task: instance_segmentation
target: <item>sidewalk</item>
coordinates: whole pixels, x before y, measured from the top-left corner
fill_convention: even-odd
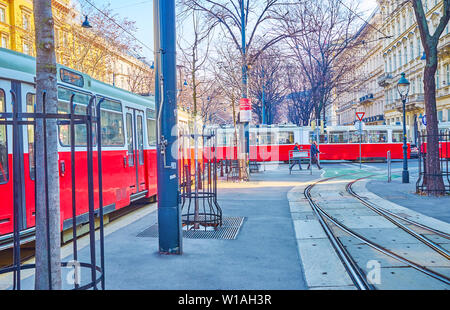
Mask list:
[[[372,180],[366,184],[367,190],[389,201],[428,216],[450,223],[450,196],[443,197],[421,196],[416,194],[416,183],[418,176],[416,171],[410,173],[410,183],[406,184],[402,184],[401,172],[393,175],[392,183],[389,183],[385,180]]]
[[[296,290],[307,289],[304,279],[302,265],[297,249],[296,241],[287,194],[293,187],[301,185],[310,180],[319,178],[322,172],[315,170],[312,176],[307,172],[299,172],[289,175],[288,167],[284,165],[279,169],[251,175],[251,182],[243,183],[221,182],[219,186],[219,203],[222,208],[224,217],[246,217],[236,240],[196,239],[183,238],[183,256],[161,256],[158,252],[158,239],[150,237],[138,237],[138,235],[157,222],[157,214],[155,206],[147,206],[141,212],[143,217],[125,220],[126,225],[112,229],[110,225],[119,225],[120,220],[106,226],[105,249],[106,289],[121,290],[237,290]],[[89,250],[87,246],[80,251],[80,261],[89,262]],[[25,288],[32,289],[34,280],[32,275],[22,283]],[[91,275],[83,270],[82,277],[87,281]]]

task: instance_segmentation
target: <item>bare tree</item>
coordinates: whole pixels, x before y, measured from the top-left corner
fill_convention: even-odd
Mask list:
[[[92,28],[88,29],[83,28],[78,24],[72,24],[70,29],[72,40],[72,44],[70,53],[71,61],[77,69],[99,80],[107,80],[107,76],[111,75],[115,70],[114,65],[119,58],[119,54],[130,55],[134,55],[139,53],[141,49],[138,42],[129,34],[134,34],[137,30],[135,21],[125,18],[120,18],[118,14],[114,14],[109,5],[101,8],[101,10],[95,10],[89,5],[85,4],[82,7],[83,12],[88,15]]]
[[[39,290],[46,289],[61,289],[60,228],[59,174],[58,163],[58,137],[56,120],[47,120],[45,131],[42,119],[36,119],[36,126],[36,220],[36,265],[35,288]],[[57,74],[54,33],[54,23],[52,13],[52,0],[34,0],[34,13],[36,52],[36,113],[57,113]],[[44,146],[44,132],[46,132],[47,145]],[[45,146],[47,153],[45,158]]]
[[[154,81],[154,76],[152,70],[140,66],[136,66],[135,68],[128,73],[126,77],[129,89],[131,92],[140,94],[145,95],[150,94],[151,90],[151,86]]]
[[[352,12],[356,9],[349,10],[348,7],[343,7],[340,0],[319,0],[303,2],[296,6],[291,6],[284,12],[280,12],[284,30],[288,34],[287,42],[293,55],[300,66],[304,75],[314,108],[315,118],[319,120],[321,116],[321,112],[325,112],[325,105],[329,103],[335,89],[347,72],[352,69],[354,63],[350,53],[343,53],[351,48],[356,38],[356,15]]]
[[[292,64],[288,67],[287,76],[287,86],[289,93],[286,97],[287,106],[287,115],[288,121],[299,126],[308,126],[314,106],[312,100],[311,95],[311,91],[306,88],[307,83],[303,79],[304,77],[300,68]]]
[[[190,78],[190,84],[192,92],[192,104],[194,119],[196,118],[198,110],[198,99],[205,96],[199,92],[202,85],[207,78],[205,73],[206,69],[205,67],[208,63],[213,30],[215,24],[209,24],[205,18],[204,13],[187,6],[181,1],[180,4],[182,9],[178,14],[178,22],[184,22],[187,18],[191,19],[192,27],[192,39],[190,39],[180,32],[178,36],[178,47],[181,52],[181,61],[184,65],[186,72]],[[203,87],[203,90],[207,88]]]
[[[263,104],[264,102],[265,123],[270,125],[280,121],[280,108],[285,96],[286,87],[284,75],[285,71],[284,60],[280,55],[280,51],[273,46],[261,54],[249,71],[249,90],[252,97],[257,99],[252,105],[252,110],[259,123],[262,123],[263,117]]]
[[[433,34],[430,33],[429,25],[427,19],[426,14],[423,7],[422,0],[410,0],[413,6],[423,46],[426,54],[426,63],[423,77],[424,89],[425,109],[427,117],[427,123],[426,127],[427,133],[427,149],[426,162],[427,176],[423,179],[427,187],[427,192],[436,195],[441,195],[445,194],[445,187],[442,176],[440,167],[438,127],[438,121],[436,103],[436,88],[435,75],[438,63],[438,52],[437,47],[441,36],[450,19],[450,0],[443,0],[443,13]]]

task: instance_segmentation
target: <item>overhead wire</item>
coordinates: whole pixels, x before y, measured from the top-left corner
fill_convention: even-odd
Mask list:
[[[125,32],[132,37],[144,47],[145,47],[151,51],[153,54],[154,50],[137,38],[129,31],[122,26],[104,12],[93,4],[93,3],[88,0],[83,0],[90,5],[99,12],[103,15],[120,28]]]

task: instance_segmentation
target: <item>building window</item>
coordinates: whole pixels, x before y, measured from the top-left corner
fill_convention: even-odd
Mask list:
[[[443,120],[443,110],[439,110],[441,111],[438,111],[438,118],[439,122],[442,122]]]
[[[411,61],[415,60],[414,59],[414,44],[412,40],[410,43],[410,53]]]
[[[447,85],[449,85],[450,83],[450,65],[448,64],[445,65],[446,69],[446,80],[444,84]]]
[[[6,11],[4,7],[0,7],[0,22],[1,22],[5,23],[6,21]]]
[[[30,24],[30,16],[28,14],[24,13],[22,15],[23,29],[28,30],[29,30]]]
[[[436,71],[436,88],[439,89],[440,87],[440,73],[438,68]]]
[[[0,47],[4,48],[8,48],[8,37],[5,35],[1,35],[1,43]]]
[[[29,43],[25,42],[23,42],[22,47],[23,49],[23,53],[28,55],[32,55],[30,53],[31,51]]]

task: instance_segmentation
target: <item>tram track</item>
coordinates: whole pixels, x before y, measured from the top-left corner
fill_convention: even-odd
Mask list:
[[[311,190],[319,184],[335,179],[351,175],[346,174],[318,181],[306,187],[304,191],[304,195],[308,201],[335,250],[356,287],[361,290],[376,289],[376,287],[368,281],[363,269],[356,263],[351,254],[339,239],[334,230],[338,229],[355,238],[373,249],[410,267],[424,274],[450,286],[450,278],[442,274],[428,268],[390,250],[383,246],[368,239],[345,225],[333,217],[318,204],[311,194]],[[420,235],[390,217],[389,218],[392,223],[398,223],[406,229],[401,228],[406,232],[410,234],[434,251],[449,259],[448,252],[430,240]],[[348,193],[366,207],[370,204],[352,190],[351,185],[364,178],[359,178],[347,183],[346,188]],[[427,228],[428,231],[437,233],[441,236],[448,239],[449,235],[418,223],[414,223],[423,229]],[[388,216],[384,211],[371,209],[379,215]],[[413,221],[408,220],[412,225]]]
[[[354,191],[352,187],[354,183],[369,177],[365,177],[354,180],[346,185],[346,191],[352,196],[358,200],[364,205],[378,214],[382,216],[391,222],[395,225],[414,237],[434,250],[446,258],[450,260],[450,252],[444,249],[434,242],[417,232],[403,224],[399,221],[403,221],[439,236],[450,240],[450,235],[427,226],[407,219],[403,217],[397,215],[366,200],[356,193]]]

